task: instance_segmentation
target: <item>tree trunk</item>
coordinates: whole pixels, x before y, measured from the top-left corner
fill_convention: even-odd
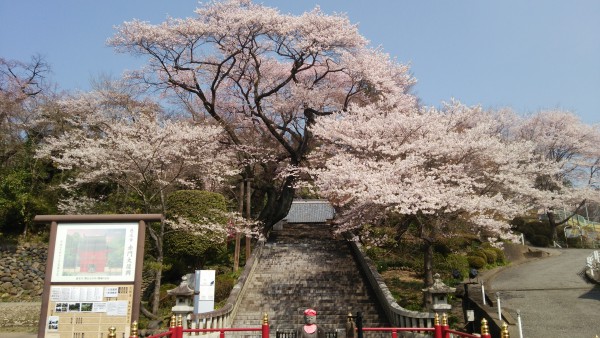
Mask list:
[[[155,272],[155,283],[153,292],[152,311],[153,315],[158,317],[159,313],[160,297],[161,281],[162,277],[163,263],[162,253],[157,260],[157,268]]]
[[[163,244],[164,246],[165,226],[165,222],[163,219],[160,223],[158,236],[155,236],[155,242],[157,254],[156,257],[157,264],[155,274],[155,282],[153,295],[152,310],[153,315],[157,316],[159,315],[160,295],[163,268],[164,256],[164,251]],[[164,215],[166,215],[166,202],[163,189],[160,192],[160,198],[162,213]]]
[[[555,216],[553,212],[552,211],[548,211],[547,214],[549,225],[551,226],[552,232],[552,238],[553,244],[558,241],[558,236],[557,229],[558,225],[556,222]]]
[[[279,192],[274,186],[267,190],[267,201],[259,216],[259,220],[264,223],[264,234],[267,236],[270,231],[275,224],[286,216],[290,208],[295,195],[295,192],[293,187],[294,177],[288,176],[285,180],[284,184],[281,190]]]
[[[586,205],[586,199],[583,199],[574,211],[568,216],[564,219],[559,221],[557,220],[556,219],[555,215],[552,209],[550,209],[546,212],[548,219],[549,225],[551,226],[552,232],[552,240],[555,242],[559,241],[558,240],[558,234],[557,230],[558,226],[559,226],[566,223],[570,219],[576,215],[578,214],[582,207]]]
[[[423,247],[424,261],[423,259],[424,267],[423,269],[424,273],[424,283],[426,288],[432,286],[434,282],[433,277],[433,243],[428,241],[424,241]],[[426,309],[430,309],[432,305],[432,297],[430,293],[424,291],[423,298],[423,304]]]

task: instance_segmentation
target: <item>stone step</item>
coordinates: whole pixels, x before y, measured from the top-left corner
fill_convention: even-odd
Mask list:
[[[324,225],[294,225],[274,232],[263,249],[258,267],[252,278],[248,280],[247,290],[240,304],[233,326],[238,327],[253,326],[260,322],[263,313],[269,313],[271,327],[297,327],[303,323],[303,311],[309,307],[318,310],[317,321],[319,325],[333,329],[344,328],[348,313],[363,312],[364,322],[372,326],[385,326],[387,321],[377,306],[372,292],[364,281],[347,243],[333,238],[330,229]]]

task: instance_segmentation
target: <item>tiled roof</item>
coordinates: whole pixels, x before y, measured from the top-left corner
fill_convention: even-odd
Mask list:
[[[335,212],[333,207],[327,200],[294,200],[288,214],[284,219],[289,223],[323,223],[334,218]]]

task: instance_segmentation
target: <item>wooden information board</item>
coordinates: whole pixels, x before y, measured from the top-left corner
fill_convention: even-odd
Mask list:
[[[45,331],[45,338],[61,338],[65,337],[74,338],[97,337],[106,336],[109,327],[114,327],[125,333],[125,337],[129,337],[133,299],[133,284],[117,285],[50,286],[50,298],[47,309],[47,319]]]
[[[51,222],[50,242],[38,334],[38,338],[103,338],[108,336],[110,327],[115,327],[117,337],[129,337],[131,323],[139,319],[143,250],[146,221],[160,221],[163,215],[71,215],[67,216],[53,215],[36,216],[35,222]]]

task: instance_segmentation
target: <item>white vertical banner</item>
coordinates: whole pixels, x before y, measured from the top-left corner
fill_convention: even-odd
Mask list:
[[[214,310],[214,300],[216,277],[216,270],[200,270],[199,277],[195,282],[199,284],[197,288],[199,292],[197,299],[197,304],[195,304],[195,309],[200,313],[209,312]]]

